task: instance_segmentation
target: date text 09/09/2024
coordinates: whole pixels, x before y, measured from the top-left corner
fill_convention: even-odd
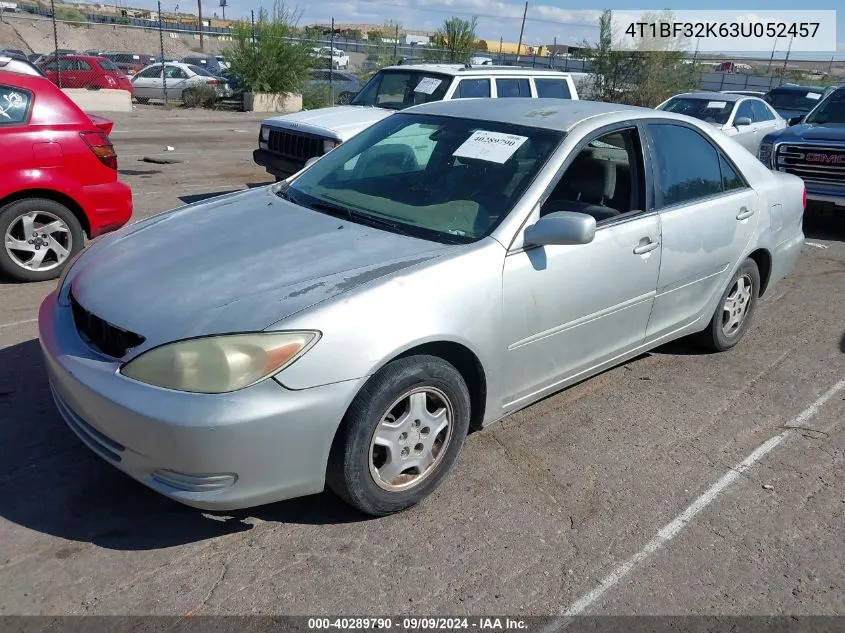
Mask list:
[[[625,30],[625,35],[634,38],[638,37],[667,38],[683,37],[692,38],[794,38],[812,38],[816,36],[821,23],[813,22],[790,23],[786,22],[688,22],[632,22]]]
[[[309,618],[307,624],[308,630],[328,630],[332,629],[349,630],[388,630],[395,629],[401,631],[425,631],[478,630],[500,631],[509,630],[523,630],[528,628],[528,624],[524,619],[503,617],[363,617],[336,618],[324,617],[322,618]]]

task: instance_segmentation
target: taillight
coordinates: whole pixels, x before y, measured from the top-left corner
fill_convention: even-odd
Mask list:
[[[106,75],[106,79],[107,83],[111,86],[113,86],[117,85],[117,83],[114,78],[108,75]]]
[[[807,193],[806,184],[805,184],[803,189],[803,193],[802,202],[804,211],[806,211],[807,205]]]
[[[108,136],[102,132],[92,132],[83,132],[79,134],[92,151],[103,164],[112,169],[118,169],[117,155]]]
[[[218,85],[219,83],[220,82],[216,79],[208,79],[207,82],[207,84],[212,85]]]

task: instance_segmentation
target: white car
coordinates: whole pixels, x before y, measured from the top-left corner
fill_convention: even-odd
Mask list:
[[[331,62],[331,68],[337,70],[345,70],[349,68],[349,56],[343,51],[339,49],[328,47],[320,47],[313,49],[315,56],[327,63],[330,58]]]
[[[204,68],[180,62],[166,62],[162,71],[162,64],[154,64],[146,67],[132,77],[134,96],[139,103],[145,103],[152,99],[164,99],[165,86],[168,100],[183,100],[192,90],[196,90],[202,85],[207,85],[214,88],[219,99],[231,97],[233,92],[225,78],[217,77]]]
[[[768,104],[760,98],[721,92],[696,92],[680,94],[672,97],[658,106],[658,110],[690,116],[709,123],[733,138],[751,152],[756,155],[762,140],[767,134],[786,128],[788,123]]]
[[[556,70],[486,65],[480,66],[457,64],[414,64],[388,67],[377,72],[348,105],[324,108],[270,118],[262,122],[258,149],[253,152],[253,160],[280,181],[302,169],[309,160],[322,155],[396,111],[416,105],[435,101],[474,98],[499,98],[522,97],[579,100],[575,82],[570,75]]]

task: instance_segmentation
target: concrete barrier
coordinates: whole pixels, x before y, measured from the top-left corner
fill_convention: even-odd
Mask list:
[[[124,90],[110,89],[91,90],[80,88],[62,88],[63,92],[69,96],[83,111],[90,112],[131,112],[133,107],[130,93]]]

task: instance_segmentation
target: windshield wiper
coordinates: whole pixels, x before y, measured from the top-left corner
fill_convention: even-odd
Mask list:
[[[384,228],[394,232],[409,236],[416,236],[413,232],[408,230],[398,223],[382,218],[368,214],[359,212],[349,208],[320,201],[315,201],[308,204],[309,208],[326,213],[335,217],[341,217],[353,222],[378,228]]]

